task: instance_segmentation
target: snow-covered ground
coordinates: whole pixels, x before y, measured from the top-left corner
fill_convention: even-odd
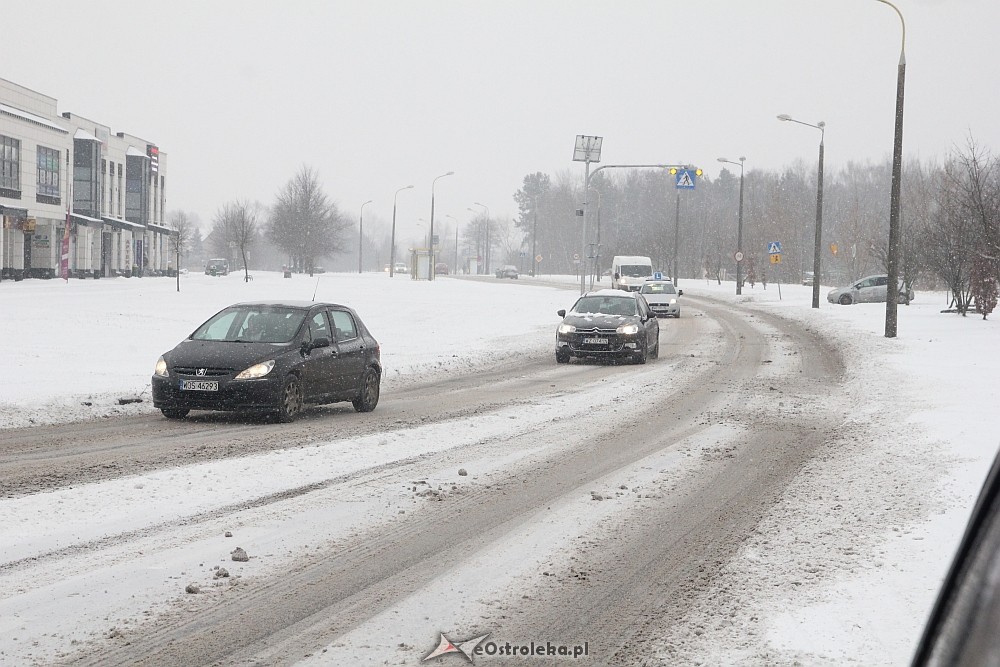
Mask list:
[[[707,597],[739,590],[740,613],[757,617],[753,631],[710,628],[712,641],[681,641],[680,658],[714,664],[761,662],[765,653],[805,663],[903,664],[908,658],[998,444],[997,387],[999,329],[993,320],[939,313],[947,305],[944,293],[919,292],[912,305],[899,307],[899,337],[883,338],[884,304],[838,306],[822,301],[820,310],[810,308],[811,289],[796,285],[746,287],[738,298],[732,282],[680,281],[688,296],[711,296],[801,321],[841,344],[848,367],[847,389],[858,397],[844,424],[870,425],[883,436],[876,442],[849,438],[808,465]],[[133,623],[177,597],[187,581],[201,578],[236,544],[220,535],[231,529],[244,546],[275,557],[243,563],[239,573],[248,578],[302,552],[301,531],[289,536],[278,516],[244,505],[247,500],[325,480],[340,502],[311,515],[291,501],[281,509],[319,525],[342,525],[345,535],[395,518],[413,495],[390,489],[345,498],[335,479],[363,466],[476,443],[493,432],[515,437],[557,415],[587,408],[554,399],[514,418],[501,411],[453,425],[430,425],[404,431],[388,431],[376,441],[333,441],[302,448],[176,468],[19,498],[0,499],[0,664],[50,659],[74,642],[108,634],[110,627]],[[501,364],[529,350],[550,350],[558,309],[570,306],[577,293],[544,284],[548,281],[575,284],[572,277],[476,282],[443,278],[431,283],[378,274],[325,274],[312,279],[257,272],[249,284],[235,274],[223,278],[183,275],[179,293],[172,278],[0,282],[0,428],[152,411],[149,401],[119,405],[118,398],[147,397],[154,360],[215,311],[235,301],[278,298],[335,301],[353,306],[381,343],[386,392],[416,379]],[[493,599],[545,553],[566,548],[573,535],[596,525],[612,505],[566,500],[551,514],[566,531],[544,530],[519,542],[522,553],[499,546],[455,575],[461,580],[490,582]],[[127,551],[109,547],[62,561],[59,577],[4,565],[65,548],[238,505],[216,521],[149,533],[157,557],[142,558],[143,540],[133,540]],[[514,446],[507,461],[484,455],[473,467],[482,480],[533,453]],[[666,453],[650,464],[619,472],[607,485],[643,483],[643,470],[660,470],[672,463]],[[407,616],[405,603],[392,610],[396,631],[427,642],[431,626],[399,624]],[[428,481],[446,486],[466,483],[451,470],[426,471]],[[621,390],[612,382],[589,393],[595,405],[611,401]],[[355,656],[350,638],[313,662],[335,664],[334,653]],[[630,378],[640,382],[659,365],[653,363]]]

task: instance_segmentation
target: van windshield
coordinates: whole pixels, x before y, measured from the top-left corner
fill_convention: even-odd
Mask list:
[[[652,267],[648,265],[621,265],[619,268],[619,273],[621,276],[636,277],[646,277],[652,275]]]

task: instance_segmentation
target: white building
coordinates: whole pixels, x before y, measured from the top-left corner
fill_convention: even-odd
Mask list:
[[[59,274],[62,239],[68,219],[70,224],[69,271],[73,277],[98,277],[170,274],[175,268],[170,240],[172,232],[164,223],[166,172],[166,155],[152,142],[121,132],[113,135],[109,127],[71,113],[58,114],[56,100],[0,78],[0,217],[3,223],[0,238],[0,279],[53,278]]]

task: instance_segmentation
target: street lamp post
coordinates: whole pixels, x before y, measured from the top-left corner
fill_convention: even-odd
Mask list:
[[[450,218],[455,224],[455,268],[457,271],[458,253],[458,222],[456,218],[449,214],[447,214],[443,217]]]
[[[362,263],[363,241],[363,211],[365,206],[371,203],[373,203],[371,199],[362,204],[361,209],[359,223],[359,249],[358,270],[358,274],[362,273]]]
[[[537,196],[532,198],[533,204],[533,221],[531,266],[532,266],[531,276],[535,277],[537,273],[537,256],[536,251],[538,211]]]
[[[731,161],[725,158],[721,157],[717,160],[722,163],[727,163],[740,166],[741,170],[740,179],[738,221],[737,251],[736,272],[736,295],[742,295],[742,264],[743,258],[742,243],[743,221],[744,165],[745,157],[740,157],[739,162]]]
[[[393,204],[393,211],[391,233],[390,260],[389,269],[390,278],[394,276],[395,266],[395,244],[396,222],[397,197],[400,192],[407,189],[412,189],[414,185],[409,185],[397,190],[394,195]]]
[[[900,217],[903,115],[905,72],[905,22],[899,9],[892,3],[887,0],[876,0],[893,8],[899,17],[902,25],[902,36],[900,56],[898,64],[897,75],[893,159],[891,183],[887,271],[888,282],[884,336],[892,338],[897,336],[897,312],[899,269],[899,247],[902,230]]]
[[[819,308],[819,291],[821,264],[822,224],[823,176],[824,154],[825,122],[820,121],[815,125],[794,119],[785,113],[777,116],[778,120],[799,123],[820,130],[821,136],[819,147],[817,202],[816,222],[814,252],[813,281],[812,308]]]
[[[483,207],[486,212],[485,234],[484,253],[484,273],[489,273],[490,249],[490,235],[489,231],[490,221],[490,212],[487,206],[478,202],[474,202],[473,205]]]
[[[434,250],[433,246],[434,232],[434,188],[437,180],[444,177],[449,176],[454,174],[453,170],[436,177],[432,180],[432,193],[430,219],[430,228],[429,233],[430,239],[429,252],[430,269],[428,280],[434,280],[434,273],[433,269],[434,265]]]

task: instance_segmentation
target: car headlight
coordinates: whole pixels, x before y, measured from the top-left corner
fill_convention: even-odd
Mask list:
[[[167,364],[161,355],[156,363],[154,371],[154,375],[162,377],[168,377],[168,369]]]
[[[628,324],[617,327],[616,331],[618,334],[631,335],[637,334],[639,330],[639,326],[636,324]]]
[[[576,331],[576,327],[572,325],[566,324],[561,324],[558,328],[558,332],[562,334],[574,333]]]
[[[671,304],[669,305],[674,305],[677,303],[677,299],[675,298],[671,298],[669,302]]]
[[[251,379],[259,378],[265,376],[273,369],[275,363],[274,359],[256,364],[240,372],[235,378],[236,380]]]

